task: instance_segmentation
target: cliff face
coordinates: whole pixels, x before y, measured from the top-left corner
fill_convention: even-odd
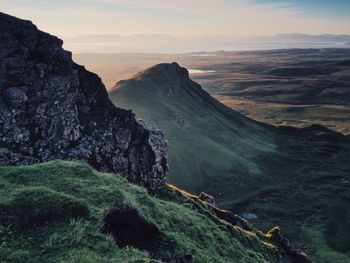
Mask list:
[[[106,89],[98,76],[86,70],[72,61],[71,53],[62,49],[63,41],[39,30],[31,22],[22,20],[0,13],[0,165],[29,164],[48,161],[53,159],[74,160],[82,160],[88,163],[100,171],[119,172],[132,182],[144,185],[152,190],[157,190],[164,185],[167,172],[166,143],[162,132],[152,130],[137,122],[132,112],[117,108],[110,102]]]

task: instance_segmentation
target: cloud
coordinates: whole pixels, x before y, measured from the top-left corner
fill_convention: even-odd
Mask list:
[[[173,35],[210,35],[217,34],[240,35],[260,35],[297,32],[313,34],[326,33],[350,33],[350,29],[346,26],[349,22],[336,17],[321,18],[308,16],[308,11],[301,8],[292,0],[259,3],[255,0],[140,0],[62,0],[58,1],[48,0],[18,0],[6,1],[0,0],[3,12],[9,11],[14,14],[22,17],[32,19],[45,29],[61,35],[96,34],[106,34],[165,33]]]
[[[222,14],[239,15],[246,15],[249,13],[255,14],[259,13],[261,14],[275,12],[275,14],[279,14],[284,15],[291,12],[294,14],[297,12],[295,4],[290,1],[285,1],[277,3],[265,3],[257,4],[251,0],[218,0],[214,1],[210,0],[174,0],[170,1],[158,0],[138,0],[134,1],[126,0],[92,0],[89,2],[102,3],[116,6],[121,5],[127,6],[131,8],[156,9],[166,11],[173,11],[189,13],[196,15],[197,14],[212,16],[217,16]]]

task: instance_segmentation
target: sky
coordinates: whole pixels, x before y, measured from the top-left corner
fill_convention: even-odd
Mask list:
[[[229,35],[250,36],[273,35],[283,33],[328,34],[350,34],[350,0],[53,0],[0,0],[0,10],[6,13],[31,20],[41,29],[62,37],[69,37],[81,35],[102,34],[128,35],[139,34],[168,34],[174,36],[219,35]]]

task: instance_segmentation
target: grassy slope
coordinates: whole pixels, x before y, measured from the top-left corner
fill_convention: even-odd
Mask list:
[[[229,186],[234,190],[239,189],[238,180],[244,181],[247,174],[262,174],[259,165],[255,160],[262,156],[266,156],[275,151],[276,147],[273,137],[269,130],[237,114],[211,98],[208,94],[203,94],[199,87],[194,86],[191,90],[182,93],[180,97],[169,97],[154,90],[154,86],[144,83],[140,86],[138,82],[129,82],[126,89],[122,88],[111,94],[111,98],[117,106],[133,110],[137,117],[164,131],[169,142],[169,153],[170,181],[176,185],[191,192],[208,191],[208,186],[214,183],[218,176],[225,178],[232,178],[233,173],[236,178],[234,184]],[[183,125],[178,123],[175,116],[180,116],[184,121]],[[211,194],[218,195],[216,191]]]
[[[180,97],[169,97],[164,95],[154,83],[132,80],[122,83],[115,92],[111,93],[111,98],[117,106],[133,110],[138,117],[165,131],[169,145],[170,180],[181,187],[194,192],[203,190],[215,196],[220,206],[232,209],[236,213],[252,212],[259,216],[254,222],[267,231],[274,225],[280,225],[292,242],[305,249],[313,258],[315,262],[342,262],[350,260],[349,242],[350,238],[343,230],[350,228],[349,187],[349,164],[350,148],[349,140],[319,128],[312,128],[304,131],[276,129],[265,125],[260,125],[241,116],[203,94],[196,85],[182,93]],[[184,120],[183,124],[176,121],[176,116],[181,116]]]
[[[72,162],[53,161],[48,163],[30,166],[0,167],[0,243],[0,262],[72,262],[82,263],[97,262],[134,262],[134,260],[147,260],[151,257],[147,253],[130,247],[119,248],[114,245],[111,238],[101,233],[101,218],[106,210],[116,204],[132,204],[146,221],[156,225],[172,244],[171,257],[183,256],[189,250],[194,256],[193,262],[267,262],[267,258],[272,255],[274,249],[262,243],[251,233],[235,228],[234,234],[230,233],[221,225],[194,211],[189,204],[181,204],[152,197],[143,188],[130,184],[124,179],[113,174],[99,173],[84,164]],[[166,260],[169,256],[170,251],[164,250],[162,256]],[[271,262],[275,262],[274,257],[270,257]]]

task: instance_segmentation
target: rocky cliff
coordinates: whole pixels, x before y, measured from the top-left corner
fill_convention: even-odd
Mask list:
[[[110,101],[105,87],[98,76],[73,62],[70,53],[62,48],[63,41],[40,30],[29,21],[21,20],[0,12],[0,165],[29,164],[48,161],[53,159],[74,160],[83,160],[101,171],[116,172],[120,173],[131,181],[145,186],[152,190],[157,190],[164,185],[167,172],[166,143],[163,134],[159,131],[152,130],[137,122],[132,112],[117,108]]]

